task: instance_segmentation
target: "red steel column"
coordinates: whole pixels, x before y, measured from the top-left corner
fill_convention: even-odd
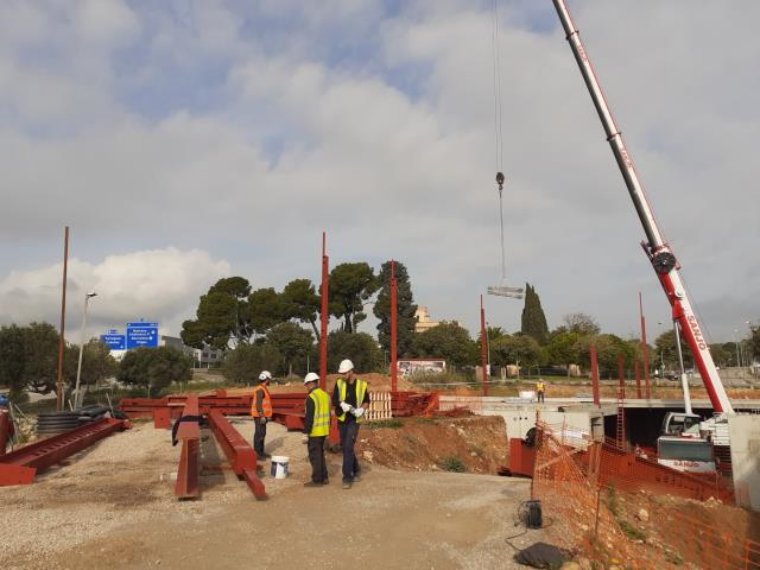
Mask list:
[[[650,368],[648,354],[648,348],[646,330],[646,323],[643,311],[642,295],[639,291],[640,318],[641,324],[641,332],[642,354],[645,381],[647,388],[647,398],[649,398],[649,389],[648,389],[650,378]]]
[[[397,285],[395,275],[395,262],[391,259],[390,305],[391,344],[391,385],[393,393],[397,392],[397,378],[398,374],[397,357]]]
[[[625,372],[624,368],[625,364],[624,362],[624,358],[622,354],[618,354],[617,357],[618,370],[619,380],[619,389],[623,399],[625,397]]]
[[[6,453],[6,449],[7,443],[10,438],[10,424],[11,426],[10,418],[10,414],[4,410],[0,410],[0,456],[4,456]]]
[[[637,394],[637,398],[640,399],[642,398],[640,369],[639,360],[635,360],[634,364],[635,368],[635,374]]]
[[[487,363],[487,354],[486,329],[485,312],[483,302],[483,297],[481,294],[480,299],[481,309],[480,307],[481,323],[481,351],[482,373],[482,390],[483,396],[488,396],[488,387],[487,382],[488,378]]]
[[[328,277],[329,259],[326,253],[326,233],[323,231],[322,266],[321,303],[320,353],[320,388],[326,391],[327,365],[327,350],[328,322],[329,318],[328,309]]]
[[[592,385],[593,401],[594,405],[600,406],[600,398],[599,375],[597,356],[595,344],[590,344],[590,356],[592,380]]]

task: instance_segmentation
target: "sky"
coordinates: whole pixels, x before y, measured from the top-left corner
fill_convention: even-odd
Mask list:
[[[162,334],[178,335],[183,320],[193,318],[199,297],[221,276],[243,275],[255,287],[281,287],[294,278],[320,279],[322,231],[326,231],[330,265],[367,260],[375,269],[392,257],[407,265],[416,302],[436,320],[456,320],[478,334],[480,294],[501,282],[499,199],[494,177],[498,166],[508,177],[503,196],[507,285],[534,285],[552,329],[569,313],[584,312],[596,318],[603,330],[628,338],[638,335],[638,293],[642,291],[650,338],[669,328],[670,309],[639,243],[644,234],[550,0],[328,0],[306,3],[294,0],[39,0],[4,0],[0,12],[0,323],[59,322],[64,226],[71,227],[67,336],[78,334],[86,291],[98,291],[90,303],[88,334],[95,335],[140,318],[160,323]],[[569,0],[569,5],[662,229],[682,265],[682,277],[711,342],[747,335],[747,322],[760,323],[760,237],[757,144],[759,124],[760,3],[750,0],[715,3],[686,0]],[[520,329],[521,301],[485,296],[488,323],[511,332]],[[501,82],[501,122],[495,120],[494,62]],[[375,334],[370,319],[358,329]]]

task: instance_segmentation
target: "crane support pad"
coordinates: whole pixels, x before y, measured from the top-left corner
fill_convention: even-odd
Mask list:
[[[70,456],[89,447],[98,441],[118,431],[122,431],[128,427],[128,421],[107,418],[72,429],[69,431],[20,448],[7,455],[0,457],[0,486],[31,483],[35,474],[40,473]]]
[[[229,462],[233,471],[239,478],[244,479],[257,499],[266,499],[266,492],[264,486],[257,474],[257,456],[252,447],[230,423],[219,410],[211,410],[207,416],[209,424],[218,442]]]

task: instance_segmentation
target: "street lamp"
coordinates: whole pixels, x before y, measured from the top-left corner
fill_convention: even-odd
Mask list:
[[[82,405],[82,399],[80,393],[80,383],[83,355],[83,351],[85,340],[85,333],[89,300],[98,295],[94,290],[85,295],[81,333],[80,351],[79,352],[75,389],[75,397],[74,406],[76,410]]]
[[[737,366],[740,367],[742,366],[742,361],[741,357],[740,346],[737,340],[737,336],[738,330],[734,328],[733,337],[735,346],[736,354],[736,358]]]

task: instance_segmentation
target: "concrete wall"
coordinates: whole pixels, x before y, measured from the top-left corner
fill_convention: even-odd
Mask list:
[[[729,430],[731,446],[731,457],[737,505],[760,511],[760,415],[753,414],[729,416]]]

